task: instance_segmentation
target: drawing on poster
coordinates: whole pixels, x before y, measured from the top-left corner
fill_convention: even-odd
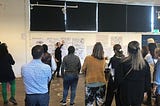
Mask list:
[[[112,36],[111,39],[111,46],[115,45],[116,44],[121,44],[122,46],[122,39],[123,41],[122,36]]]
[[[75,54],[80,57],[81,60],[84,60],[85,56],[85,51],[84,38],[73,38],[72,41],[72,43],[76,50],[75,49]]]
[[[96,35],[96,42],[101,42],[103,46],[107,46],[108,44],[108,36],[106,35]]]
[[[42,45],[44,43],[44,39],[42,38],[32,38],[31,46],[33,47],[35,45]]]
[[[61,38],[60,43],[63,39],[64,43],[64,46],[63,44],[61,51],[62,49],[62,58],[68,54],[68,47],[72,45],[72,39],[70,38]]]
[[[62,49],[62,58],[66,55],[68,54],[68,47],[72,45],[74,46],[76,50],[75,49],[75,54],[80,57],[81,60],[83,60],[85,56],[85,49],[84,42],[84,38],[64,38],[66,37],[62,38],[54,38],[50,37],[46,38],[38,38],[34,37],[36,38],[33,37],[31,42],[31,46],[37,45],[38,43],[38,45],[47,44],[48,46],[48,52],[52,54],[54,57],[55,48],[55,44],[58,42],[62,42],[60,41],[64,40],[64,46],[63,44],[61,51]]]

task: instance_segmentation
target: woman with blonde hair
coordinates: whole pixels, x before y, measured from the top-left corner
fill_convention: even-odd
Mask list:
[[[83,64],[82,68],[82,72],[85,73],[85,106],[93,106],[93,105],[95,101],[96,106],[100,106],[104,103],[106,87],[105,73],[104,72],[106,63],[105,61],[103,47],[101,43],[99,42],[97,42],[94,46],[92,54],[86,57]]]
[[[119,77],[117,81],[119,84],[119,90],[118,90],[120,102],[121,105],[119,106],[141,106],[142,100],[143,102],[144,93],[148,88],[149,87],[151,82],[150,75],[150,69],[148,64],[144,59],[141,52],[139,44],[137,41],[130,41],[128,45],[128,55],[120,64],[118,68],[120,70],[118,74]]]

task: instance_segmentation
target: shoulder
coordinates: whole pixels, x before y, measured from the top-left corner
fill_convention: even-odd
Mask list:
[[[74,57],[79,59],[79,56],[75,55],[74,56]]]
[[[51,67],[47,64],[43,63],[41,63],[41,66],[45,68],[49,68]]]
[[[93,58],[93,57],[89,55],[85,57],[85,61],[90,60],[94,59]]]
[[[90,55],[89,55],[85,57],[87,58],[85,59],[92,59],[94,57]]]

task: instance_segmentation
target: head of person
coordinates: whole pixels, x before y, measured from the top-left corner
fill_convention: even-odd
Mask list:
[[[60,41],[59,43],[58,41],[56,44],[56,47],[60,47],[61,45]]]
[[[155,55],[154,52],[156,47],[157,49],[157,45],[154,39],[152,38],[148,38],[147,41],[148,45],[148,49],[153,59],[154,57],[155,59]]]
[[[0,57],[2,57],[8,54],[8,51],[6,43],[1,43],[0,46]]]
[[[150,53],[152,56],[152,58],[155,58],[154,52],[157,47],[157,44],[155,43],[150,43],[148,44],[148,48],[150,52]]]
[[[128,51],[129,57],[131,60],[131,62],[133,69],[138,70],[143,68],[145,64],[144,57],[143,59],[142,54],[140,50],[140,46],[138,42],[136,41],[131,41],[130,43],[129,41],[128,47]]]
[[[128,48],[128,53],[131,55],[139,54],[138,53],[140,49],[139,44],[137,41],[131,41],[130,43],[129,41]]]
[[[104,59],[104,52],[103,47],[101,43],[102,42],[96,42],[96,44],[95,44],[92,52],[92,56],[96,58],[102,60],[100,59]]]
[[[149,53],[148,46],[142,46],[142,50],[141,50],[143,58],[145,58],[145,56]]]
[[[69,46],[68,50],[68,54],[74,54],[75,50],[74,46]]]
[[[33,59],[41,59],[42,56],[44,52],[43,46],[39,45],[37,45],[32,48],[32,53]]]
[[[48,46],[45,44],[42,45],[44,49],[44,53],[46,53],[48,50]]]
[[[155,57],[158,58],[160,58],[160,48],[156,48],[154,54],[155,52]]]
[[[115,44],[113,47],[113,49],[115,53],[115,55],[120,56],[124,55],[123,54],[122,48],[120,44]]]

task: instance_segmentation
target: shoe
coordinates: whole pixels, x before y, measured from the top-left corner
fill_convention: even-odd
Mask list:
[[[75,103],[70,103],[70,106],[74,106]]]
[[[67,104],[65,101],[64,103],[62,99],[60,102],[60,103],[62,106],[66,106]]]
[[[14,98],[10,98],[9,101],[15,105],[17,105],[17,103],[15,99]]]
[[[4,105],[8,104],[8,100],[6,101],[4,101]]]
[[[58,75],[57,74],[57,78],[60,78],[62,76]]]

